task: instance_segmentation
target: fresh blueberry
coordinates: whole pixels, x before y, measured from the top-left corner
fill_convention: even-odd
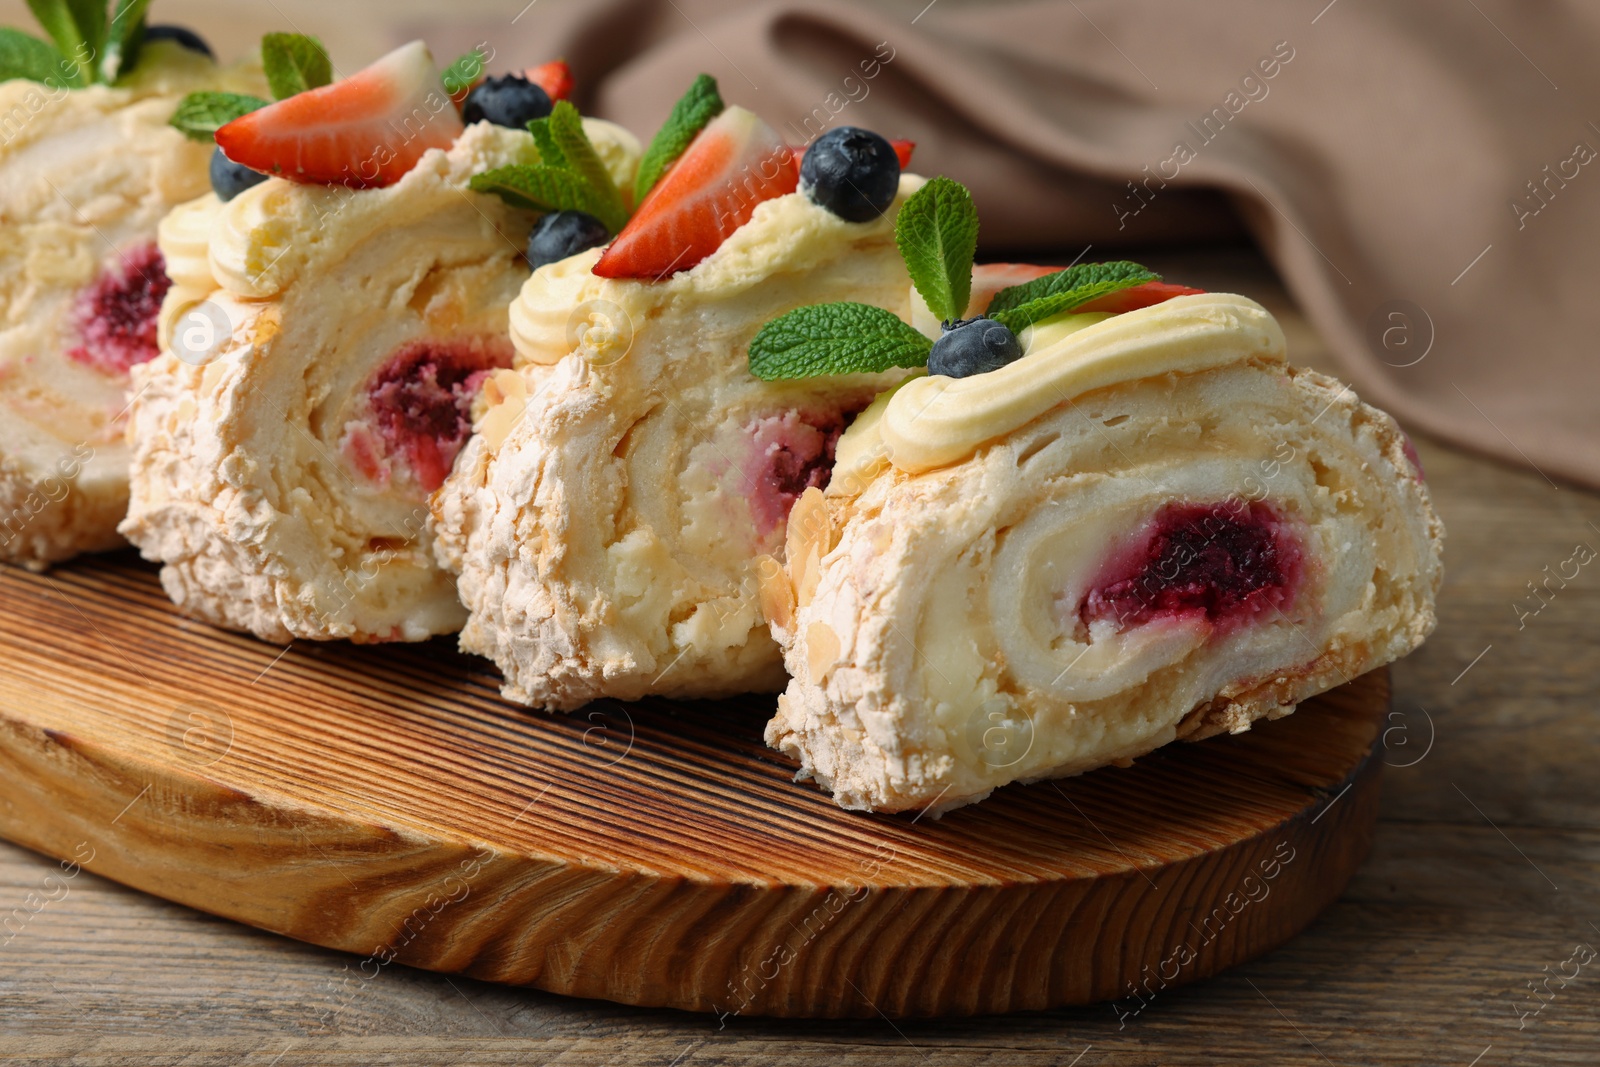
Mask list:
[[[530,121],[550,115],[553,105],[548,92],[519,73],[490,77],[470,91],[463,105],[462,119],[467,125],[486,120],[496,125],[523,130]]]
[[[997,370],[1017,360],[1025,353],[1016,334],[998,321],[982,317],[945,324],[944,333],[933,345],[928,364],[929,374],[961,378]]]
[[[213,190],[222,202],[229,201],[246,190],[266,180],[269,176],[230,160],[220,148],[215,149],[210,162],[210,178]]]
[[[814,203],[851,222],[868,222],[880,217],[893,202],[898,191],[901,168],[897,155],[888,141],[872,131],[848,126],[832,130],[819,137],[804,153],[801,170],[801,187]]]
[[[547,214],[534,226],[528,242],[527,260],[531,268],[536,270],[541,267],[606,243],[612,237],[605,226],[594,216],[575,210],[565,210]]]
[[[172,41],[183,47],[215,59],[215,53],[206,41],[195,32],[185,27],[173,25],[151,25],[146,27],[143,39],[146,42],[163,39]]]

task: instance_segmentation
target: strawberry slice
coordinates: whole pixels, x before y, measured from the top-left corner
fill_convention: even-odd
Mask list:
[[[1110,293],[1090,301],[1073,309],[1075,313],[1098,312],[1107,312],[1118,314],[1151,306],[1179,296],[1201,294],[1204,290],[1171,283],[1152,281]]]
[[[414,167],[429,148],[448,149],[464,128],[443,87],[441,78],[425,45],[417,41],[397,49],[360,72],[337,83],[292,96],[225,124],[214,137],[230,161],[297,182],[366,188],[391,185]]]
[[[895,152],[902,171],[908,168],[916,143],[908,140],[890,140],[889,143]],[[804,154],[808,146],[803,146],[799,148],[792,148],[794,167],[797,175],[799,174]]]
[[[553,101],[569,99],[575,85],[575,80],[567,62],[559,59],[526,69],[525,75],[530,81],[542,87]]]
[[[791,151],[771,127],[747,109],[729,107],[702,130],[646,196],[637,211],[592,269],[597,277],[659,279],[695,266],[716,250],[737,229],[749,221],[760,202],[794,192],[798,185],[798,170],[790,165]]]

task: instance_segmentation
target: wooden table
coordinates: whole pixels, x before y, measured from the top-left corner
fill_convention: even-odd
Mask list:
[[[1298,939],[1253,964],[1160,997],[1123,1027],[1109,1006],[946,1022],[805,1023],[701,1016],[581,1001],[392,967],[367,982],[354,960],[186,910],[83,873],[0,949],[0,1063],[69,1056],[80,1064],[603,1064],[800,1063],[1136,1065],[1247,1062],[1285,1065],[1416,1064],[1441,1065],[1592,1064],[1600,1060],[1600,955],[1600,918],[1600,780],[1595,766],[1596,619],[1600,614],[1600,566],[1588,566],[1520,626],[1515,606],[1536,607],[1527,585],[1558,569],[1580,543],[1600,551],[1600,498],[1421,439],[1417,444],[1449,533],[1440,629],[1422,650],[1398,665],[1382,820],[1374,854],[1340,901]],[[1329,367],[1328,356],[1253,253],[1147,257],[1179,280],[1258,295],[1281,312],[1297,362]],[[0,917],[44,887],[57,863],[0,843]],[[322,1020],[330,1003],[346,1003],[331,1030]],[[1528,983],[1548,983],[1540,1012]]]

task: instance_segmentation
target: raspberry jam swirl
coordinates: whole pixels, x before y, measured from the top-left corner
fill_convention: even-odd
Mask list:
[[[1175,503],[1163,507],[1143,529],[1134,542],[1116,555],[1091,587],[1079,610],[1083,623],[1111,619],[1123,631],[1155,620],[1201,618],[1223,632],[1235,630],[1267,611],[1289,609],[1301,581],[1304,554],[1295,531],[1269,503],[1233,501],[1215,504]]]
[[[69,358],[108,375],[124,376],[136,365],[148,362],[158,354],[158,322],[162,302],[172,284],[161,253],[154,242],[126,251],[78,296],[71,315],[80,343],[67,351]]]
[[[400,348],[370,377],[368,388],[368,417],[346,435],[344,450],[356,468],[371,481],[387,482],[391,463],[401,460],[424,492],[430,493],[442,486],[471,431],[471,406],[489,372],[511,365],[512,350],[508,340],[496,337],[474,337],[463,339],[415,341]]]

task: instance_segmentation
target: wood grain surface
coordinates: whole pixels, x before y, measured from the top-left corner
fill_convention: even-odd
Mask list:
[[[532,714],[496,699],[493,673],[443,640],[420,646],[270,645],[184,621],[163,595],[153,569],[127,554],[77,562],[42,576],[7,570],[0,640],[0,835],[63,861],[63,888],[82,868],[183,904],[363,957],[356,971],[374,973],[396,963],[589,997],[734,1015],[893,1017],[991,1013],[1120,998],[1131,1017],[1153,996],[1275,947],[1307,923],[1341,891],[1370,846],[1381,760],[1373,755],[1389,707],[1387,673],[1377,671],[1245,735],[1164,748],[1128,769],[1109,768],[1068,781],[1010,788],[939,820],[842,812],[761,744],[774,697],[706,703],[602,702],[570,717]],[[1,919],[19,934],[34,914],[30,906]]]
[[[1514,606],[1528,603],[1528,583],[1568,558],[1578,541],[1600,548],[1600,498],[1422,440],[1416,441],[1449,533],[1440,629],[1427,646],[1393,668],[1395,694],[1375,847],[1343,895],[1310,928],[1261,959],[1158,997],[1135,1018],[1123,1020],[1107,1005],[946,1020],[790,1021],[633,1008],[391,966],[350,989],[361,958],[301,944],[139,893],[84,871],[63,895],[46,887],[58,863],[0,843],[0,914],[35,894],[54,897],[0,952],[0,1061],[93,1064],[620,1064],[1003,1064],[1139,1067],[1222,1063],[1456,1065],[1593,1064],[1600,1045],[1600,1001],[1591,966],[1529,1014],[1530,984],[1561,968],[1579,942],[1600,948],[1600,778],[1595,774],[1600,573],[1589,566],[1521,627]],[[1298,362],[1330,368],[1325,352],[1252,253],[1177,257],[1153,264],[1198,285],[1260,295],[1283,321]],[[85,653],[61,670],[84,670]]]

